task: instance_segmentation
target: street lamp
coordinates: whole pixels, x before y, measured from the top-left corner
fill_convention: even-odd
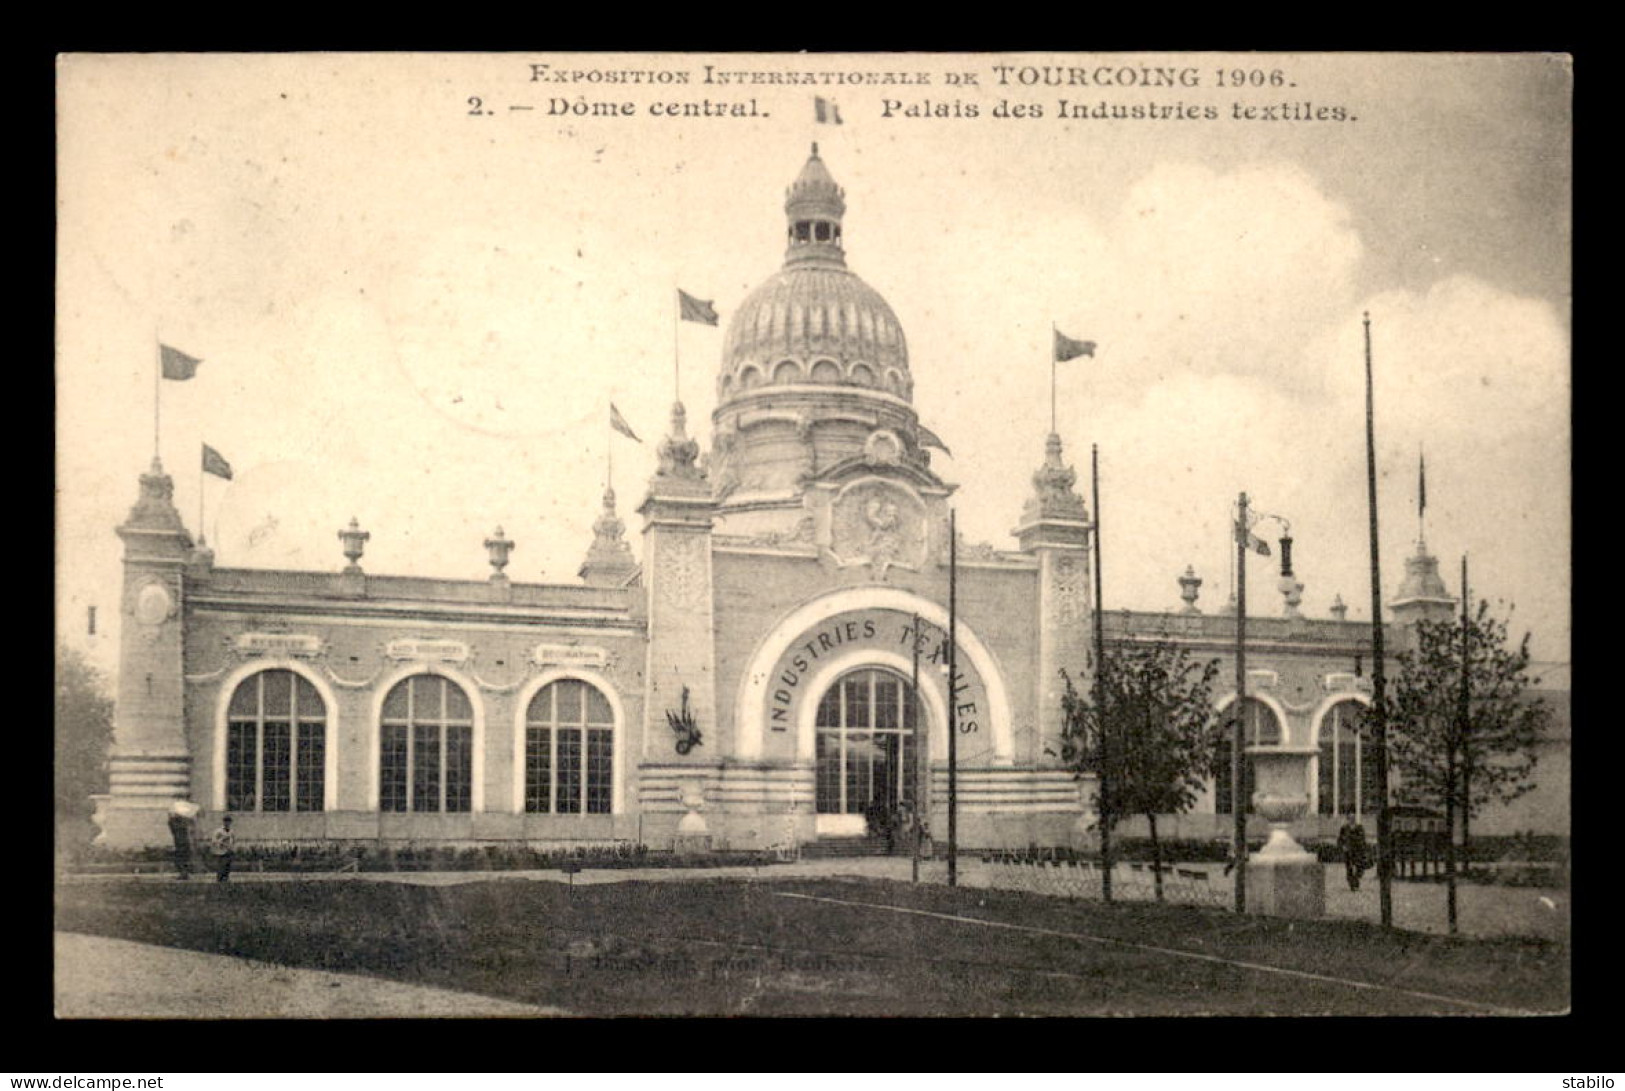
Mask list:
[[[1245,710],[1246,688],[1245,633],[1246,627],[1246,555],[1250,548],[1267,557],[1271,553],[1268,544],[1254,534],[1252,528],[1264,520],[1272,520],[1282,528],[1282,586],[1291,579],[1291,525],[1282,517],[1262,512],[1250,512],[1247,494],[1243,492],[1239,497],[1234,526],[1237,547],[1236,682],[1232,736],[1231,790],[1233,818],[1232,850],[1235,889],[1234,898],[1235,911],[1240,915],[1246,911],[1246,828],[1247,824]]]

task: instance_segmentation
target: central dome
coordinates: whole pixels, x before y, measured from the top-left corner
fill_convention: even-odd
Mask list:
[[[841,222],[845,210],[844,195],[817,154],[817,147],[787,194],[788,242],[784,268],[750,294],[735,312],[728,326],[718,390],[720,403],[765,386],[806,385],[867,388],[908,400],[912,391],[905,337],[895,314],[880,294],[845,267]]]
[[[758,287],[738,309],[728,327],[719,395],[725,399],[763,385],[806,384],[869,387],[907,399],[911,393],[906,344],[902,328],[890,306],[875,290],[846,268],[809,264],[789,266]]]

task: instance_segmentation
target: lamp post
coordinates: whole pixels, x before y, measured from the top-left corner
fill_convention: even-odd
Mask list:
[[[1271,519],[1282,527],[1282,581],[1292,578],[1290,524],[1281,517],[1262,512],[1250,513],[1247,494],[1242,492],[1238,499],[1235,529],[1237,552],[1236,613],[1236,691],[1232,735],[1231,795],[1233,816],[1234,906],[1238,915],[1246,912],[1246,833],[1248,800],[1246,796],[1245,712],[1246,690],[1246,555],[1250,547],[1266,557],[1270,552],[1268,545],[1252,533],[1252,527],[1262,520]]]

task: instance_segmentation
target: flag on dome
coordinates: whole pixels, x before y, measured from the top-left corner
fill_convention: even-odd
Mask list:
[[[191,379],[202,361],[171,347],[160,343],[161,372],[164,379],[180,381]]]
[[[1054,330],[1054,358],[1056,362],[1064,362],[1080,356],[1086,355],[1093,358],[1096,342],[1075,340],[1064,335],[1058,330]]]
[[[230,481],[233,476],[231,467],[226,459],[206,443],[202,445],[202,471]]]
[[[720,320],[712,301],[699,300],[680,289],[678,289],[681,320],[702,323],[715,326]]]
[[[610,426],[616,431],[637,442],[643,442],[636,434],[615,405],[611,402],[610,411]]]
[[[815,112],[816,122],[820,124],[843,124],[837,106],[830,100],[815,96]]]

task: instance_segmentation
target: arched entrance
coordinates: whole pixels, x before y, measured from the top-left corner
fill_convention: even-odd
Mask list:
[[[820,836],[859,836],[865,833],[871,817],[915,809],[925,762],[918,725],[923,716],[908,678],[886,668],[867,665],[844,672],[819,697],[815,715],[815,770],[817,829]]]

